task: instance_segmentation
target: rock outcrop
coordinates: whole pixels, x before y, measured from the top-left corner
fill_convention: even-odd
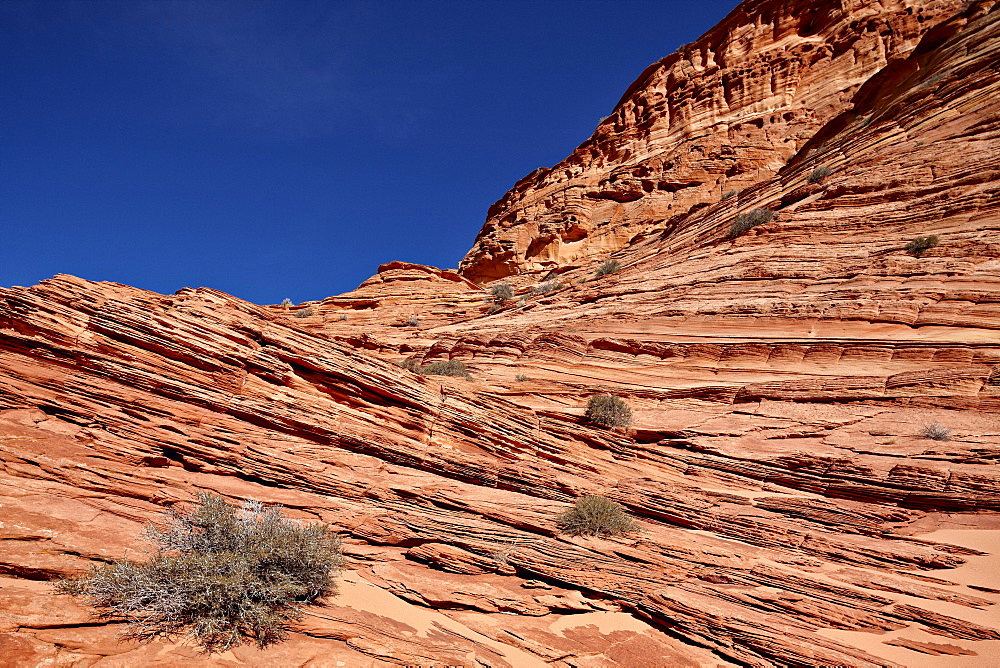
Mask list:
[[[558,165],[533,171],[490,208],[486,223],[459,268],[463,275],[478,283],[513,275],[558,269],[615,251],[646,235],[671,230],[702,207],[769,179],[830,121],[851,107],[857,88],[889,63],[904,60],[928,31],[963,7],[962,0],[892,0],[874,3],[863,0],[836,2],[747,0],[701,38],[650,66],[629,88],[610,116],[601,121],[593,136]]]
[[[166,295],[66,276],[0,291],[0,659],[13,665],[620,666],[991,666],[1000,646],[1000,270],[1000,3],[801,3],[751,0],[695,44],[646,71],[599,133],[560,168],[514,190],[502,207],[556,217],[570,210],[555,193],[572,193],[587,207],[618,206],[614,225],[587,228],[575,251],[534,224],[488,225],[459,273],[391,262],[353,292],[297,307],[257,306],[205,287]],[[116,629],[51,589],[48,581],[139,550],[141,526],[202,491],[283,504],[291,516],[328,522],[343,535],[349,564],[338,595],[310,613],[288,642],[264,652],[244,648],[206,659],[184,644],[116,643]],[[643,532],[610,540],[561,535],[555,517],[582,494],[601,494],[621,503]],[[630,202],[605,174],[651,168],[669,139],[688,155],[698,141],[707,151],[697,164],[681,159],[677,173],[701,182],[683,190],[655,187]],[[605,429],[582,420],[586,398],[601,391],[626,397],[636,417],[630,429]],[[477,282],[550,266],[559,272],[543,289],[519,277],[514,299],[496,302]],[[417,375],[397,363],[463,360],[472,379]],[[712,111],[720,95],[745,118],[753,149],[726,159],[736,111]],[[763,207],[775,218],[733,236],[735,217]],[[621,270],[595,278],[600,253],[613,249]],[[905,250],[914,237],[932,235],[939,243],[923,252]],[[950,431],[945,441],[925,437],[931,423]],[[728,179],[738,180],[739,194],[721,198]],[[615,139],[611,123],[632,128]]]

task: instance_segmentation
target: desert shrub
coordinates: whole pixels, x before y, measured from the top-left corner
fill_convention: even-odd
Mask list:
[[[605,394],[596,394],[589,399],[585,414],[587,420],[594,423],[614,427],[622,427],[630,425],[632,421],[632,411],[625,401],[618,397]]]
[[[437,375],[446,376],[463,377],[467,379],[471,378],[465,364],[457,360],[438,360],[420,368],[418,372],[423,375]]]
[[[924,424],[919,434],[923,438],[939,441],[950,441],[952,431],[939,423],[933,422],[934,423]]]
[[[523,374],[517,374],[515,377],[515,381],[520,382],[524,382],[530,380],[530,379],[527,375]]]
[[[336,319],[339,321],[347,321],[348,319],[348,315],[346,314],[342,314]]]
[[[144,642],[160,638],[171,640],[187,637],[208,653],[220,652],[250,641],[262,648],[283,640],[291,623],[302,617],[301,606],[335,592],[334,574],[344,566],[339,539],[325,523],[304,524],[284,518],[277,507],[266,507],[255,501],[247,501],[239,509],[212,495],[203,493],[189,512],[170,511],[161,527],[147,527],[144,538],[157,545],[151,559],[144,564],[124,560],[92,567],[88,574],[55,583],[58,591],[83,598],[107,620],[125,622],[122,638]]]
[[[924,252],[938,245],[939,240],[936,235],[929,235],[931,236],[917,237],[909,242],[905,248],[908,253],[917,258],[921,257]]]
[[[421,366],[420,365],[416,358],[412,357],[403,360],[397,363],[399,367],[415,373],[420,373]]]
[[[831,174],[833,170],[827,166],[818,166],[812,171],[807,179],[808,183],[818,183]]]
[[[487,309],[486,314],[488,315],[492,315],[503,310],[502,304],[498,303],[494,303]]]
[[[570,535],[593,535],[598,536],[619,535],[639,530],[638,525],[628,516],[620,505],[602,496],[590,495],[578,498],[573,507],[562,513],[557,520],[557,524],[562,531]]]
[[[420,323],[419,317],[411,316],[407,321],[407,326],[414,327],[419,327]]]
[[[738,194],[738,190],[730,190],[724,193],[723,193],[721,197],[721,201],[727,200],[734,197]]]
[[[288,308],[294,306],[294,304],[291,299],[286,297],[281,303],[281,307],[282,306],[287,309]]]
[[[618,271],[621,267],[620,262],[615,259],[610,259],[599,267],[595,273],[595,277],[601,277]]]
[[[558,290],[564,287],[563,284],[556,281],[545,281],[534,288],[531,294],[538,295],[545,295]]]
[[[314,310],[309,307],[296,311],[295,316],[299,318],[304,318],[309,317],[314,315]]]
[[[770,209],[758,208],[744,213],[738,214],[732,224],[730,231],[730,237],[734,238],[744,233],[753,227],[769,222],[774,219],[774,214]]]
[[[511,300],[514,296],[514,289],[509,283],[498,283],[491,286],[491,296],[496,300],[500,302]]]

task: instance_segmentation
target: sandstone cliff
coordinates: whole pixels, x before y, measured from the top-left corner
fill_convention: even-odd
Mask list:
[[[0,292],[0,659],[13,665],[676,666],[992,666],[1000,653],[1000,474],[1000,5],[993,3],[828,3],[829,11],[771,0],[746,2],[688,51],[657,63],[626,95],[614,123],[643,116],[666,137],[671,103],[652,109],[654,87],[670,99],[693,58],[737,58],[737,34],[744,34],[743,63],[797,62],[810,38],[822,56],[799,70],[788,108],[804,116],[749,126],[757,150],[699,163],[702,175],[757,163],[734,197],[720,198],[725,180],[690,187],[701,194],[654,215],[669,191],[656,188],[629,203],[579,195],[585,205],[621,207],[612,232],[586,233],[574,259],[557,243],[558,285],[539,295],[523,276],[516,298],[493,309],[480,280],[537,267],[517,253],[553,242],[541,227],[487,228],[459,273],[391,262],[355,291],[293,309],[257,306],[205,287],[166,295],[66,276]],[[202,490],[285,505],[292,516],[327,520],[344,535],[351,566],[338,595],[310,616],[289,642],[266,652],[243,648],[209,660],[178,644],[118,644],[115,625],[96,623],[86,610],[52,593],[46,581],[133,550],[142,523]],[[600,493],[625,505],[645,530],[626,539],[567,538],[554,520],[575,496]],[[515,187],[508,206],[557,216],[569,209],[532,198],[604,176],[588,167],[575,175],[544,174],[545,186]],[[605,390],[627,398],[637,419],[629,431],[598,428],[581,420],[587,397]],[[602,139],[601,159],[632,168],[650,165],[654,132],[633,128],[634,135]],[[396,365],[408,358],[464,360],[473,380],[416,375]],[[775,211],[775,219],[732,238],[729,227],[738,214],[759,208]],[[746,64],[746,109],[776,105]],[[600,254],[612,248],[623,269],[595,279]],[[922,438],[921,425],[937,422],[953,430],[949,442]],[[905,244],[935,234],[940,244],[915,258]],[[712,106],[716,88],[695,96],[692,74],[684,97]],[[499,261],[483,240],[518,252]],[[705,149],[726,141],[706,130]]]
[[[852,106],[853,94],[870,76],[890,63],[904,59],[928,30],[964,6],[960,0],[909,0],[824,2],[759,0],[744,2],[707,34],[652,65],[631,85],[610,116],[603,120],[593,135],[560,164],[530,173],[490,209],[486,223],[460,267],[461,274],[479,283],[515,274],[552,270],[619,249],[643,235],[672,228],[690,214],[728,193],[750,187],[770,178],[826,123]]]

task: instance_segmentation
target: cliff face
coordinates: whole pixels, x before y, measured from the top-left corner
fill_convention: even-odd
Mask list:
[[[563,268],[621,248],[644,235],[672,229],[692,213],[730,191],[738,191],[769,179],[827,122],[850,107],[856,89],[890,61],[904,59],[928,30],[966,4],[959,0],[848,0],[832,2],[754,0],[745,2],[701,38],[649,67],[629,88],[610,116],[602,121],[592,137],[556,166],[529,174],[491,208],[473,247],[459,265],[461,274],[478,283],[512,275]]]
[[[540,294],[523,285],[514,300],[493,306],[486,292],[458,274],[406,263],[388,263],[355,291],[291,309],[257,306],[205,287],[166,295],[61,275],[32,287],[0,289],[0,654],[11,665],[620,666],[993,666],[1000,646],[1000,474],[1000,4],[978,1],[944,17],[942,3],[927,2],[911,12],[888,2],[875,14],[855,6],[855,32],[901,56],[849,83],[815,82],[851,92],[795,141],[799,151],[762,171],[733,197],[718,196],[667,225],[636,225],[644,234],[615,253],[621,270],[595,278],[599,258],[562,263],[559,284]],[[344,536],[349,565],[338,595],[307,617],[288,642],[265,652],[243,648],[208,659],[180,643],[118,644],[115,629],[65,597],[54,597],[47,581],[120,556],[141,557],[140,526],[201,491],[284,504],[290,516],[328,521]],[[571,538],[559,533],[555,517],[582,494],[602,494],[624,505],[644,530],[625,539]],[[600,391],[625,397],[636,415],[630,430],[605,430],[581,419],[588,397]],[[701,41],[739,25],[771,25],[798,4],[746,2]],[[767,44],[799,43],[851,13],[831,2]],[[416,375],[396,365],[404,360],[462,359],[473,380]],[[761,207],[776,213],[773,220],[731,237],[735,217]],[[931,235],[940,241],[918,257],[904,249],[914,237]],[[950,428],[950,441],[922,437],[924,424]],[[650,89],[669,58],[642,77],[635,91]],[[663,196],[657,189],[622,208]],[[654,125],[669,106],[647,114]]]

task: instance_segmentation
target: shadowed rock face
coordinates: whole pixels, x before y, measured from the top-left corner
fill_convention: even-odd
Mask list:
[[[682,89],[673,71],[697,57],[768,58],[799,53],[808,39],[831,46],[817,62],[861,63],[860,41],[883,45],[883,56],[855,69],[828,69],[817,91],[842,90],[836,109],[818,110],[804,122],[765,122],[763,132],[787,132],[798,152],[744,181],[739,195],[721,200],[718,186],[706,205],[658,228],[635,213],[640,239],[616,241],[621,270],[595,279],[600,260],[560,261],[559,287],[538,295],[526,284],[496,309],[487,292],[455,272],[389,262],[355,291],[308,305],[313,311],[257,306],[205,287],[166,295],[66,276],[0,291],[0,655],[11,665],[624,666],[993,666],[1000,646],[1000,513],[1000,108],[1000,4],[901,3],[826,10],[802,8],[797,28],[788,22],[796,3],[747,2],[691,49],[656,64],[628,93],[613,122],[625,122],[643,91]],[[339,595],[313,611],[286,643],[264,652],[243,648],[207,660],[179,643],[118,644],[115,625],[101,623],[66,597],[54,597],[47,581],[120,556],[141,557],[141,524],[202,491],[283,504],[290,516],[327,521],[343,534],[350,566]],[[577,495],[602,494],[624,505],[645,531],[616,540],[561,536],[555,520]],[[596,427],[582,420],[588,397],[602,391],[626,398],[636,419],[628,432]],[[396,363],[462,359],[473,380],[416,375]],[[732,219],[757,207],[776,211],[775,219],[730,239]],[[941,242],[918,258],[905,252],[907,241],[933,233]],[[746,88],[767,108],[759,79],[746,65]],[[952,430],[948,442],[920,436],[930,422]],[[671,109],[644,105],[651,128]],[[833,173],[809,181],[818,165]]]
[[[834,2],[757,0],[744,2],[701,38],[650,66],[630,87],[609,117],[601,121],[593,136],[558,165],[530,173],[492,207],[477,240],[460,265],[461,274],[477,282],[557,268],[618,250],[639,237],[675,227],[699,208],[718,201],[723,194],[751,187],[770,178],[827,123],[850,108],[858,86],[887,64],[908,56],[928,30],[963,7],[961,0],[894,0],[878,3],[861,0]]]

